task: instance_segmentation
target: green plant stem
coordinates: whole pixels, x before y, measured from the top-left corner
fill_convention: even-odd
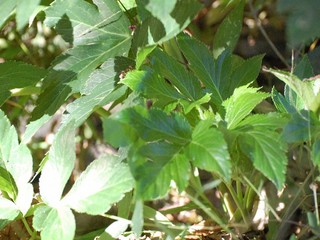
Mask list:
[[[234,190],[232,185],[230,183],[226,183],[226,187],[227,187],[232,197],[232,198],[238,209],[239,210],[243,220],[246,226],[250,226],[249,225],[247,221],[247,219],[248,213],[245,213],[245,209],[244,208],[240,202],[242,200],[239,200],[237,194]]]
[[[31,229],[28,223],[24,217],[22,217],[21,220],[23,222],[24,226],[28,233],[31,237],[31,239],[37,239],[37,233]]]

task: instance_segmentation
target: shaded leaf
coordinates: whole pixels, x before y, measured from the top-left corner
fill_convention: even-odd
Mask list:
[[[52,208],[48,206],[40,206],[35,210],[34,215],[33,222],[33,226],[37,231],[41,231],[41,239],[46,240],[62,240],[60,239],[69,240],[73,240],[75,233],[75,219],[72,211],[68,208],[61,207],[57,208]]]
[[[249,156],[253,163],[254,167],[275,184],[278,189],[282,188],[285,182],[285,176],[287,163],[286,150],[286,146],[283,141],[281,141],[279,134],[273,131],[252,129],[241,135],[239,141],[241,148],[245,154]]]
[[[53,207],[58,205],[60,201],[64,187],[68,180],[74,167],[76,157],[75,155],[74,122],[71,122],[60,129],[56,135],[53,143],[49,151],[48,158],[43,168],[39,182],[40,192],[41,196],[45,203]]]
[[[46,75],[46,70],[40,68],[35,66],[20,62],[5,62],[0,64],[0,70],[1,74],[0,79],[1,84],[0,95],[0,105],[2,105],[5,101],[7,99],[11,96],[10,90],[17,88],[22,88],[30,86],[34,86]],[[10,2],[9,0],[4,2]]]
[[[302,111],[291,114],[291,118],[286,126],[284,127],[282,137],[286,142],[291,143],[308,141],[312,140],[317,133],[320,129],[320,123],[318,119],[314,113],[309,111],[303,110]]]
[[[152,109],[148,110],[140,106],[136,106],[138,107],[124,109],[114,117],[121,122],[129,124],[134,128],[141,138],[147,141],[152,141],[164,139],[171,142],[178,144],[183,145],[189,142],[191,138],[191,129],[189,124],[185,118],[182,115],[175,113],[168,115],[164,112],[159,109]]]
[[[106,155],[92,162],[76,181],[72,188],[64,198],[63,197],[62,203],[75,210],[78,212],[84,212],[88,214],[95,215],[102,214],[108,211],[112,205],[122,199],[125,193],[131,190],[133,186],[133,180],[128,166],[124,163],[122,163],[120,158],[110,155]]]
[[[138,14],[142,21],[141,27],[138,28],[135,33],[134,39],[137,39],[135,45],[138,47],[147,45],[160,44],[166,41],[175,36],[187,27],[196,14],[201,8],[201,4],[194,0],[175,0],[153,1],[147,2],[149,1],[137,0]]]
[[[319,2],[316,0],[306,0],[302,2],[298,0],[280,0],[277,4],[278,11],[282,13],[288,13],[287,26],[286,31],[287,39],[290,45],[296,47],[300,44],[307,44],[311,42],[315,38],[320,36],[320,31],[318,27],[317,23],[320,19],[318,13],[320,10]]]
[[[189,63],[191,69],[201,82],[202,81],[212,94],[212,100],[216,105],[220,105],[222,103],[223,99],[219,90],[220,84],[220,79],[218,75],[222,67],[217,67],[212,55],[206,46],[202,43],[192,38],[186,36],[182,36],[177,39],[181,50],[187,59]]]
[[[223,51],[227,49],[231,51],[233,51],[236,45],[242,29],[243,13],[245,2],[245,1],[241,0],[234,8],[224,19],[222,23],[220,25],[215,35],[213,42],[213,52],[215,57],[218,57]]]
[[[157,73],[161,74],[164,78],[169,80],[172,84],[178,88],[179,90],[188,100],[193,101],[200,99],[204,94],[201,87],[200,83],[196,77],[191,73],[186,70],[186,68],[179,63],[173,58],[164,52],[158,49],[153,51],[151,61],[152,67]]]
[[[279,129],[284,127],[284,126],[288,121],[288,119],[281,114],[280,114],[276,112],[270,112],[272,113],[264,114],[257,114],[251,115],[246,118],[239,123],[237,127],[238,128],[244,127],[247,126],[253,127],[256,129],[260,128],[259,129],[263,130],[267,129],[270,130],[274,130]]]
[[[219,175],[227,180],[229,180],[231,176],[231,164],[227,144],[224,139],[223,134],[216,129],[211,128],[212,123],[208,120],[199,122],[193,131],[192,140],[186,150],[187,155],[193,162],[195,166],[208,171],[212,171],[219,174]]]
[[[178,154],[182,147],[165,142],[152,142],[139,147],[133,146],[129,155],[129,163],[131,171],[136,181],[137,194],[142,197],[146,200],[162,197],[168,192],[169,188],[170,182],[172,178],[170,169],[165,169],[167,164]]]
[[[313,162],[316,166],[320,167],[320,141],[319,139],[314,142],[312,147],[311,158]]]
[[[293,113],[297,111],[295,107],[291,105],[289,101],[280,93],[273,87],[272,90],[271,97],[275,106],[276,107],[278,111],[285,113]]]

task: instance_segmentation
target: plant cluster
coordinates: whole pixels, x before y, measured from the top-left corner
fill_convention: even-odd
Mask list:
[[[235,238],[250,230],[269,228],[268,239],[282,239],[299,237],[320,237],[320,223],[318,211],[317,185],[320,162],[320,126],[319,117],[320,95],[320,79],[315,74],[307,55],[303,55],[297,64],[293,62],[290,71],[263,69],[284,82],[284,92],[274,87],[270,93],[262,91],[256,81],[261,69],[263,54],[245,59],[233,53],[241,33],[245,9],[253,6],[251,1],[247,4],[245,0],[220,1],[225,14],[214,36],[212,47],[208,46],[188,32],[188,26],[204,6],[197,0],[166,0],[160,1],[134,0],[56,0],[49,3],[38,0],[20,2],[5,0],[0,3],[1,22],[3,31],[10,25],[21,36],[31,29],[33,20],[57,32],[65,42],[59,39],[60,50],[42,47],[41,52],[58,52],[68,48],[55,58],[45,70],[40,63],[41,53],[33,64],[24,58],[19,61],[10,61],[9,55],[5,55],[0,66],[1,91],[0,100],[3,109],[0,113],[0,227],[4,228],[12,222],[22,221],[29,239],[112,239],[129,235],[137,238],[148,230],[161,230],[167,239],[183,237],[191,231],[190,227],[169,221],[164,213],[176,213],[181,210],[198,209],[205,219],[210,219]],[[103,140],[115,153],[102,154],[89,164],[74,182],[70,181],[77,160],[76,137],[83,126],[96,127],[89,120],[98,115],[103,127]],[[34,160],[30,148],[34,135],[59,112],[63,112],[58,130],[48,151],[39,163]],[[300,12],[288,7],[288,1],[283,0],[278,3],[279,10],[288,12],[288,41],[293,47],[304,46],[320,34],[313,31],[303,33],[303,38],[294,38],[302,32],[292,21],[302,22]],[[149,201],[165,198],[172,188],[185,193],[191,203],[162,212],[147,205]],[[82,235],[78,234],[75,216],[80,213],[112,219],[105,227]],[[28,122],[21,134],[14,126],[21,111],[17,111],[18,106],[28,108],[24,121]],[[219,208],[207,197],[208,190],[218,193]],[[298,233],[286,230],[294,221],[301,221]],[[201,171],[211,174],[210,183],[204,183],[201,178]],[[265,110],[261,105],[272,102],[271,110]],[[29,47],[20,38],[21,50]],[[265,215],[257,220],[256,215],[262,211]],[[258,206],[259,201],[265,205],[261,211]],[[304,211],[295,220],[298,210]],[[309,7],[316,2],[309,0]],[[34,184],[38,181],[39,189]]]

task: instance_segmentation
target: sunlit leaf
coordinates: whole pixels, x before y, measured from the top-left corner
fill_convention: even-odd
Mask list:
[[[231,176],[231,164],[227,144],[224,139],[223,134],[216,129],[212,128],[210,121],[201,121],[196,127],[193,132],[192,136],[192,140],[186,150],[187,156],[191,159],[195,166],[205,170],[215,172],[227,180],[229,180]]]
[[[223,106],[224,106],[226,111],[225,120],[227,123],[227,128],[231,129],[235,128],[247,115],[251,113],[254,108],[262,101],[270,95],[266,93],[260,92],[259,93],[257,88],[251,88],[247,86],[243,86],[236,89],[231,97],[223,102]]]
[[[62,207],[56,208],[52,208],[48,206],[39,206],[35,211],[33,221],[33,226],[37,231],[41,231],[41,239],[46,240],[62,240],[60,239],[69,240],[73,240],[75,233],[75,220],[74,216],[72,212],[69,208]]]
[[[62,203],[75,210],[78,212],[84,212],[88,214],[95,215],[102,214],[109,210],[113,203],[117,202],[123,198],[125,192],[128,192],[133,186],[133,180],[128,166],[124,163],[118,157],[110,155],[106,155],[92,162],[83,173],[82,173],[66,196],[63,198]]]
[[[19,214],[19,210],[15,204],[11,201],[5,198],[1,197],[0,198],[0,219],[14,220],[18,215]]]
[[[68,180],[71,174],[74,167],[76,157],[75,154],[75,142],[74,135],[75,133],[74,122],[71,122],[62,128],[60,128],[49,151],[48,159],[45,164],[43,168],[39,182],[40,189],[40,193],[43,200],[49,205],[53,207],[58,205],[62,195],[64,187]]]

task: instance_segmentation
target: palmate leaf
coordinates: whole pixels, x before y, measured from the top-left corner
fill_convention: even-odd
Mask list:
[[[214,172],[218,174],[225,179],[229,180],[231,176],[231,164],[227,144],[224,139],[223,134],[216,129],[210,128],[212,124],[209,120],[205,121],[201,121],[195,128],[192,135],[192,140],[189,145],[186,149],[187,156],[191,159],[195,166],[205,170]]]
[[[74,133],[75,129],[73,120],[71,122],[59,129],[58,133],[56,135],[53,143],[49,151],[48,159],[45,164],[42,170],[41,175],[39,182],[40,192],[42,198],[45,203],[52,207],[59,206],[64,187],[68,180],[74,167],[76,157],[75,154],[75,144]]]
[[[123,198],[124,194],[132,189],[133,185],[133,180],[128,166],[124,163],[123,163],[119,157],[110,155],[105,155],[92,162],[76,181],[72,188],[62,200],[63,204],[79,212],[84,212],[88,214],[95,215],[102,214],[108,211],[112,204],[117,202]]]
[[[212,94],[212,100],[217,106],[221,105],[223,99],[219,90],[220,82],[220,77],[219,75],[221,71],[222,65],[215,62],[212,55],[206,46],[202,43],[190,37],[184,36],[180,36],[182,37],[178,37],[178,43],[183,53],[187,59],[189,63],[191,69],[201,82],[202,81]],[[231,67],[231,58],[229,63]],[[230,72],[230,68],[229,66],[228,72]]]
[[[78,1],[70,0],[56,0],[46,11],[46,18],[45,23],[50,27],[55,26],[56,30],[69,42],[73,44],[73,48],[67,51],[56,59],[53,64],[48,75],[44,81],[43,90],[38,99],[38,104],[33,113],[33,120],[38,119],[44,115],[52,115],[72,93],[79,92],[86,80],[95,69],[109,58],[113,57],[126,55],[130,47],[131,36],[128,27],[130,24],[126,17],[119,7],[115,0],[94,0],[96,6],[83,0]]]
[[[125,78],[120,82],[130,87],[134,91],[138,93],[143,95],[148,98],[157,100],[157,105],[163,106],[168,104],[168,103],[176,101],[185,97],[176,90],[173,86],[166,82],[166,80],[156,72],[150,69],[142,71],[140,70],[135,70],[128,73]]]
[[[132,126],[143,140],[148,141],[153,141],[165,139],[167,141],[181,145],[185,145],[190,141],[191,137],[191,128],[188,122],[182,115],[175,113],[168,115],[160,109],[152,109],[148,110],[140,106],[129,108],[123,110],[114,116],[113,118],[122,123],[128,124]]]
[[[186,68],[179,63],[173,58],[164,52],[156,48],[151,55],[151,61],[152,67],[156,72],[161,74],[165,78],[169,80],[172,84],[178,88],[182,95],[186,97],[190,101],[195,101],[199,99],[204,96],[199,80],[191,73],[186,70]]]
[[[257,105],[263,100],[269,96],[269,94],[261,92],[256,92],[259,90],[256,88],[251,88],[246,85],[236,89],[231,97],[223,102],[223,106],[225,107],[226,112],[225,116],[225,120],[227,124],[228,129],[232,129],[236,127],[247,115],[251,113],[255,106]]]
[[[182,189],[187,185],[188,175],[190,168],[187,158],[179,153],[183,147],[162,141],[159,142],[153,142],[140,146],[132,145],[129,161],[130,167],[136,182],[137,190],[137,194],[145,200],[150,200],[165,196],[168,192],[171,180],[175,180],[177,183],[180,189]],[[177,166],[181,171],[180,174],[176,175]],[[181,163],[181,170],[180,168]]]
[[[257,129],[253,129],[247,131],[240,136],[238,141],[242,150],[252,161],[255,168],[257,169],[270,180],[273,182],[278,189],[282,188],[285,182],[285,176],[287,163],[286,150],[286,144],[281,140],[280,136],[277,132],[273,131]]]
[[[9,98],[11,94],[10,91],[16,88],[22,88],[27,87],[34,86],[46,75],[46,70],[42,69],[38,67],[21,62],[5,62],[0,64],[0,73],[1,71],[0,80],[1,85],[0,94],[0,107],[4,103],[7,98]]]
[[[34,211],[33,226],[37,231],[41,231],[41,239],[46,240],[62,240],[60,239],[69,240],[73,240],[75,233],[75,219],[72,211],[68,208],[60,206],[59,208],[52,208],[48,206],[40,206]]]

